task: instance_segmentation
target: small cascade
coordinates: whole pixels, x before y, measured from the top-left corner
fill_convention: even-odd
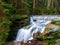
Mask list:
[[[23,41],[25,44],[28,40],[32,40],[33,38],[33,34],[38,32],[39,30],[41,33],[44,32],[45,29],[47,24],[51,22],[52,19],[56,18],[56,19],[60,16],[33,16],[31,17],[30,18],[30,25],[24,27],[18,30],[17,36],[15,41],[13,42],[19,42]],[[17,44],[20,45],[20,44],[21,43]],[[60,18],[59,17],[59,19],[60,19]]]

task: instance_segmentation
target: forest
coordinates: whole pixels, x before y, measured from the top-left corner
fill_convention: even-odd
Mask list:
[[[15,40],[17,32],[18,29],[24,26],[29,24],[29,17],[33,15],[60,15],[60,0],[0,0],[0,45],[5,45],[6,43],[10,41]]]

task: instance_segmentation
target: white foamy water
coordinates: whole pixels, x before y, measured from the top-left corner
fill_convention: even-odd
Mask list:
[[[33,34],[37,32],[38,31],[42,32],[40,33],[44,32],[45,29],[47,24],[51,22],[51,19],[57,18],[55,19],[59,18],[60,20],[60,17],[58,16],[33,16],[31,17],[30,18],[30,25],[24,27],[18,30],[17,36],[15,42],[19,42],[23,41],[25,44],[28,40],[32,40],[33,38]],[[19,45],[21,44],[17,44],[15,45]]]

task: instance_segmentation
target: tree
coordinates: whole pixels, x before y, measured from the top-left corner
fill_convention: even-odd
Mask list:
[[[35,6],[36,2],[35,1],[37,0],[33,0],[33,15],[35,11]]]
[[[50,8],[51,0],[48,0],[47,5],[47,9],[49,9]]]

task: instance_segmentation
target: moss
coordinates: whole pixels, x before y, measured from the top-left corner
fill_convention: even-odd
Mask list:
[[[50,31],[50,32],[44,35],[42,35],[37,38],[40,38],[38,39],[43,41],[47,44],[45,45],[55,45],[58,39],[60,39],[60,29],[59,29],[55,31]]]
[[[16,19],[24,19],[28,17],[29,16],[25,15],[15,14],[14,17]]]
[[[55,24],[60,25],[60,20],[54,19],[53,19],[51,23]]]

